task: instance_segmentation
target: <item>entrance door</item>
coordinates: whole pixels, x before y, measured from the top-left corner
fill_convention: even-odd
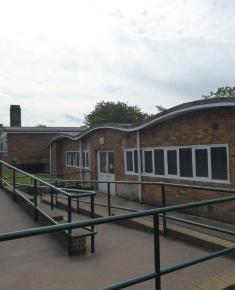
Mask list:
[[[112,151],[99,151],[98,154],[98,181],[115,181],[114,162],[114,152]],[[98,185],[98,189],[103,192],[106,192],[107,194],[107,183],[99,183]],[[111,194],[115,195],[115,184],[110,184],[110,190]]]

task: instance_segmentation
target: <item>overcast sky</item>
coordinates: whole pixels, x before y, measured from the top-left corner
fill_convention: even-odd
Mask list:
[[[0,123],[9,124],[9,104],[20,104],[22,108],[22,117],[23,125],[45,124],[49,126],[78,126],[82,124],[84,115],[90,112],[98,101],[123,101],[131,105],[138,105],[145,112],[156,113],[155,105],[159,104],[169,107],[185,102],[198,99],[204,94],[214,91],[220,86],[235,85],[235,0],[168,0],[140,0],[98,0],[94,1],[64,0],[0,0]]]

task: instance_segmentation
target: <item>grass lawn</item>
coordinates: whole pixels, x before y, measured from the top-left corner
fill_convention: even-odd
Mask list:
[[[32,184],[31,178],[21,173],[16,171],[16,183],[21,184]],[[3,166],[3,178],[5,178],[7,182],[12,183],[13,173],[14,172],[10,169]],[[53,176],[49,175],[35,174],[31,174],[34,175],[41,179],[46,181],[50,179],[53,179]]]

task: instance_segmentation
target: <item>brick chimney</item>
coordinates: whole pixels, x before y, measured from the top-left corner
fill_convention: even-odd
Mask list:
[[[20,105],[11,105],[10,108],[10,126],[13,127],[21,127],[21,110]]]

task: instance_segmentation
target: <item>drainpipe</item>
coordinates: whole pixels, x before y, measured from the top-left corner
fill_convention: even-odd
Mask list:
[[[51,175],[52,172],[52,147],[50,143],[49,152],[49,169]]]
[[[141,182],[142,181],[141,166],[141,153],[140,148],[141,150],[140,145],[140,132],[138,129],[137,134],[137,148],[138,164],[138,182]],[[138,197],[140,204],[142,201],[142,186],[140,183],[138,186]]]
[[[83,160],[82,151],[82,147],[81,140],[79,140],[79,145],[80,159],[80,177],[82,182],[83,180],[83,166],[82,168],[83,164]]]

